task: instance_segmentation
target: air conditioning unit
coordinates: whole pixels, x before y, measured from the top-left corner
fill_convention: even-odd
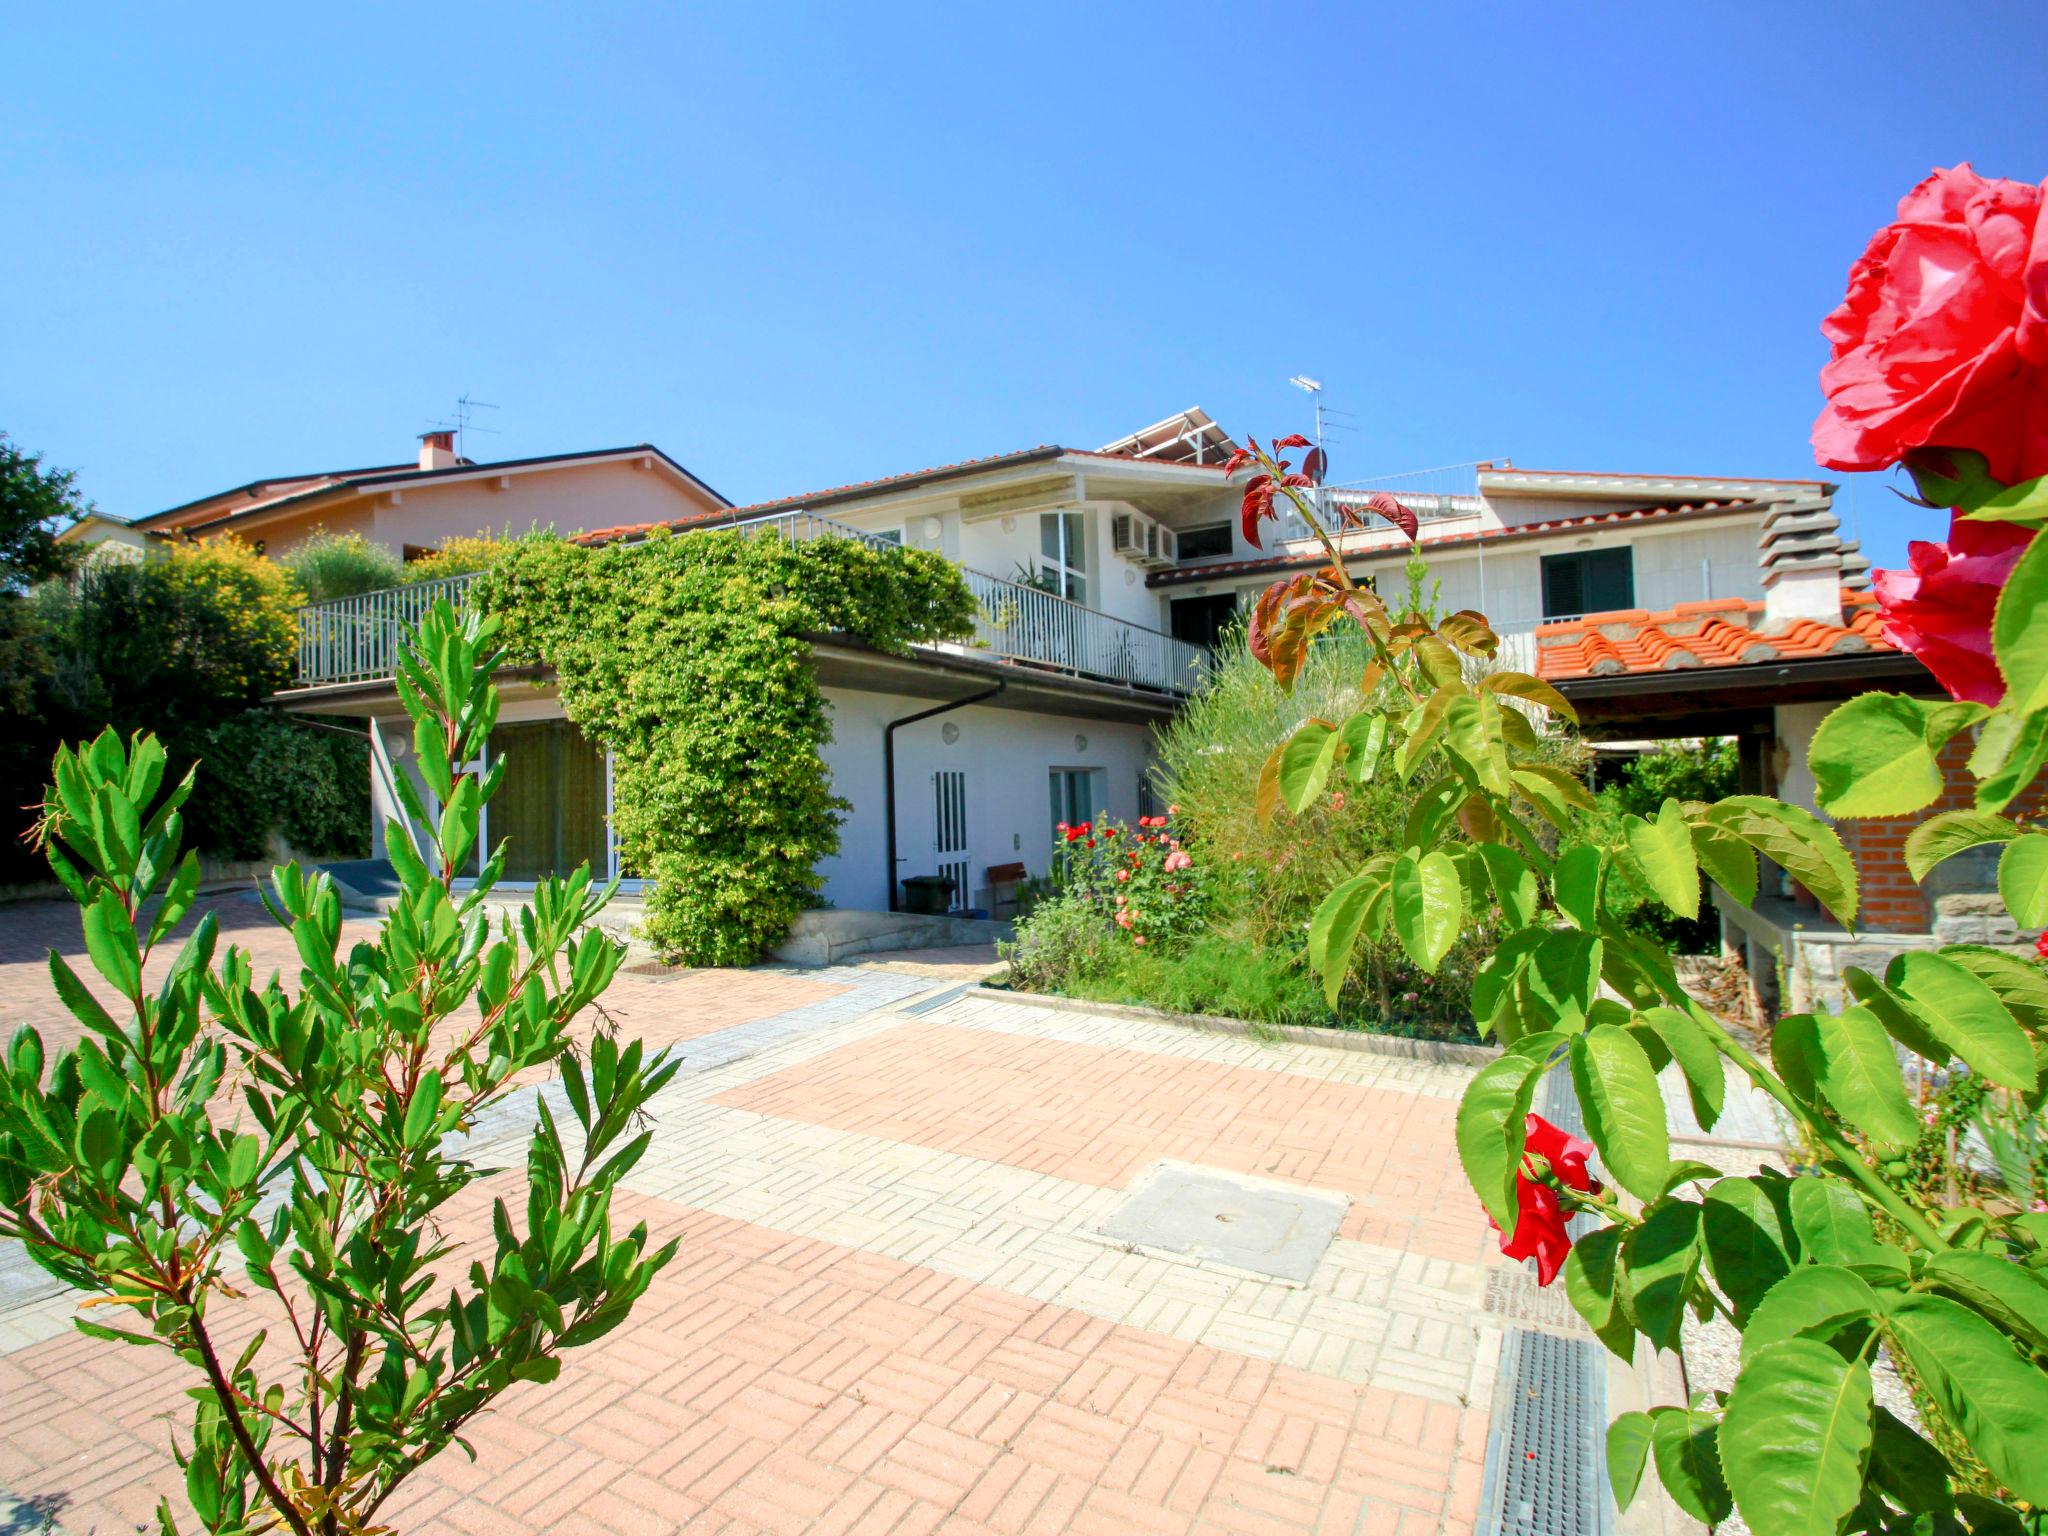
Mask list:
[[[1111,521],[1112,542],[1115,553],[1141,567],[1161,568],[1178,564],[1177,538],[1174,531],[1135,511],[1113,513]]]

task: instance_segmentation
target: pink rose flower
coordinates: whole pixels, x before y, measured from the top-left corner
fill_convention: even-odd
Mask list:
[[[2048,472],[2048,219],[2042,218],[2043,186],[1981,177],[1965,164],[1933,172],[1901,200],[1896,220],[1877,233],[1850,272],[1847,296],[1822,325],[1833,355],[1820,376],[1827,402],[1811,437],[1819,464],[1842,470],[1882,470],[1923,446],[1968,449],[1984,454],[1992,476],[2010,485]]]
[[[2031,539],[2031,531],[2010,524],[1974,522],[1953,515],[1947,544],[1915,541],[1909,545],[1909,567],[1906,571],[1879,570],[1872,581],[1881,609],[1887,639],[1916,656],[1954,698],[1995,706],[2006,690],[1993,656],[1991,626],[1998,595]]]

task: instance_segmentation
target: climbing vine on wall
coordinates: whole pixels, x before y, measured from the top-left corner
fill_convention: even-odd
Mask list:
[[[975,603],[955,568],[939,556],[915,550],[880,551],[846,538],[798,542],[719,531],[669,535],[593,548],[555,539],[523,542],[487,574],[479,595],[485,607],[504,616],[508,658],[553,666],[565,712],[589,741],[614,752],[614,823],[625,869],[654,881],[646,905],[645,935],[662,953],[695,965],[749,963],[781,938],[819,889],[816,862],[839,847],[838,822],[848,803],[833,794],[820,750],[830,738],[830,717],[810,663],[810,636],[839,631],[883,650],[970,634]]]

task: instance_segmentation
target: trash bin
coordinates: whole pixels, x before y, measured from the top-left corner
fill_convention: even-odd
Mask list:
[[[926,915],[945,915],[950,909],[955,880],[949,875],[921,875],[905,878],[902,882],[905,910],[913,914]]]

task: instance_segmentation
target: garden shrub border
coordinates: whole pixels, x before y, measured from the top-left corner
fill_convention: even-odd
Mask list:
[[[850,805],[832,792],[822,749],[831,737],[831,718],[811,663],[811,641],[823,634],[841,634],[883,651],[971,635],[976,602],[954,565],[929,551],[880,549],[839,536],[793,542],[775,534],[660,530],[644,541],[591,546],[554,538],[518,541],[480,579],[477,603],[503,618],[508,663],[539,662],[554,668],[564,712],[590,742],[613,753],[613,823],[623,866],[649,879],[642,934],[665,957],[699,965],[749,965],[782,938],[821,887],[816,863],[839,849],[839,817]]]

